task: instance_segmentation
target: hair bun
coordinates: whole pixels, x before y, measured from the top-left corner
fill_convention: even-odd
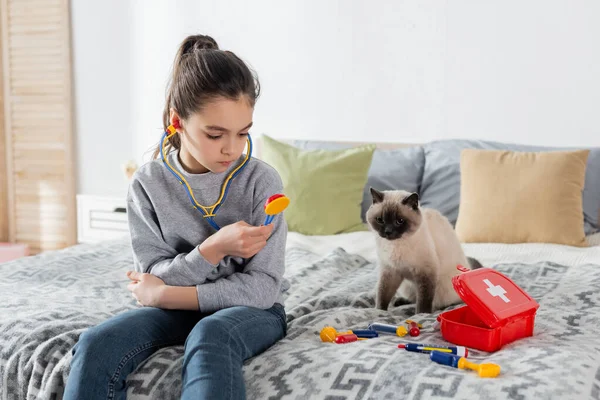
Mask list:
[[[182,54],[186,54],[201,50],[218,50],[219,48],[217,43],[212,37],[205,35],[194,35],[192,36],[188,36],[184,41],[182,48],[183,51]]]

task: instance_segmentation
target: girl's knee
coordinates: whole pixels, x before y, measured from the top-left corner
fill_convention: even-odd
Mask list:
[[[232,325],[220,318],[211,316],[203,319],[198,322],[186,340],[186,348],[189,343],[209,343],[229,341]]]
[[[235,322],[228,319],[213,315],[200,320],[188,336],[185,342],[185,355],[194,353],[198,351],[210,351],[215,348],[226,349],[236,354],[240,354],[244,353],[244,341],[240,334],[239,326]]]
[[[104,364],[113,362],[121,357],[128,352],[131,347],[131,336],[125,335],[121,335],[117,332],[111,326],[101,325],[91,327],[84,331],[80,336],[72,351],[73,357],[81,359],[90,364],[97,364],[101,359]]]
[[[213,360],[209,363],[216,363],[227,364],[232,362],[241,363],[246,356],[247,351],[243,341],[236,332],[235,325],[223,319],[211,316],[203,319],[194,328],[185,341],[184,358],[184,369],[193,359],[200,360]]]
[[[106,344],[103,342],[101,334],[93,328],[90,328],[82,333],[72,350],[72,367],[76,364],[81,371],[98,371],[106,363],[100,360],[104,358],[98,356],[106,352]]]
[[[84,331],[80,336],[72,351],[72,355],[79,357],[88,357],[94,354],[102,353],[102,348],[106,346],[103,339],[105,338],[100,331],[95,326]]]

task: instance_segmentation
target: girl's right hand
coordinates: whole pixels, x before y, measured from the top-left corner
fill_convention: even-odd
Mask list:
[[[252,226],[243,221],[240,221],[233,224],[227,225],[208,238],[199,246],[199,250],[203,257],[212,264],[217,264],[227,255],[236,257],[249,258],[253,256],[263,249],[267,245],[267,240],[272,232],[274,223],[264,226]]]

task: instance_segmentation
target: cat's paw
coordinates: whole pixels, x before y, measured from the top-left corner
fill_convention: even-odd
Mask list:
[[[394,307],[399,307],[411,304],[414,304],[411,301],[403,297],[399,297],[395,300],[394,304]]]
[[[433,307],[430,305],[417,305],[415,310],[416,314],[431,314],[433,311]]]

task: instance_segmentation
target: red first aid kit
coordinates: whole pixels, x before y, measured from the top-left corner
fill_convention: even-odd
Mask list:
[[[444,339],[454,344],[490,352],[494,352],[509,343],[533,335],[535,317],[539,304],[509,278],[499,272],[489,268],[482,268],[474,270],[469,270],[452,278],[454,288],[466,305],[440,314],[437,318],[440,324],[441,333]]]

